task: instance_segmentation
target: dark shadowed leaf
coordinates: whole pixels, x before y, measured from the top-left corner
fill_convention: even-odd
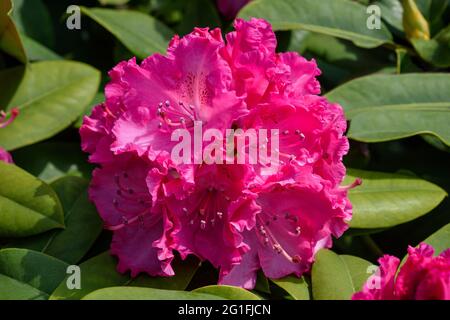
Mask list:
[[[161,53],[165,53],[169,41],[173,34],[171,30],[162,23],[149,15],[140,12],[128,10],[117,10],[97,8],[82,8],[82,12],[97,22],[110,32],[130,50],[133,54],[142,59],[157,52]]]
[[[25,248],[35,250],[57,258],[70,264],[78,263],[82,257],[86,254],[100,233],[103,227],[102,223],[93,204],[89,202],[87,194],[88,181],[81,178],[68,176],[55,181],[51,185],[58,195],[64,210],[65,230],[51,231],[32,237],[20,239],[7,246],[14,247]]]
[[[59,260],[41,253],[23,249],[10,248],[0,250],[0,299],[4,300],[27,299],[37,299],[39,300],[46,299],[66,275],[67,264]]]
[[[63,210],[60,202],[56,194],[50,186],[14,165],[5,163],[0,160],[0,237],[21,237],[33,235],[56,228],[64,228],[64,223]]]
[[[175,277],[152,277],[145,275],[141,275],[133,279],[127,274],[121,274],[116,271],[117,260],[108,253],[110,252],[105,252],[81,264],[80,266],[83,276],[81,280],[81,290],[68,290],[64,280],[60,285],[52,294],[50,299],[57,300],[76,300],[96,290],[103,288],[117,286],[133,286],[146,287],[175,290],[184,290],[188,285],[199,265],[197,259],[188,259],[185,261],[177,261],[173,263],[175,273]]]

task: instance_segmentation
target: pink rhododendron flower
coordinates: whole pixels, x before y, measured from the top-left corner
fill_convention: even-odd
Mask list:
[[[130,270],[133,277],[142,271],[152,275],[170,276],[174,273],[170,265],[176,251],[183,258],[192,254],[211,263],[220,270],[220,283],[254,288],[257,270],[262,269],[267,277],[278,278],[291,274],[300,275],[309,271],[317,250],[332,245],[332,236],[338,237],[347,229],[351,214],[351,205],[347,196],[348,189],[360,183],[345,187],[340,186],[346,172],[341,159],[348,152],[348,142],[345,136],[346,122],[342,108],[319,96],[320,86],[316,78],[321,73],[314,60],[309,61],[295,53],[276,53],[276,37],[269,23],[261,19],[242,20],[237,18],[234,31],[222,38],[220,30],[197,29],[183,38],[174,36],[165,55],[155,54],[138,64],[135,59],[119,63],[110,73],[111,80],[105,90],[106,101],[95,108],[90,116],[85,118],[80,130],[83,150],[89,153],[91,162],[98,164],[90,188],[90,199],[95,203],[107,229],[114,232],[111,252],[119,258],[118,271],[123,272]],[[171,139],[180,129],[195,137],[198,122],[205,130],[212,129],[228,139],[227,131],[234,129],[272,132],[277,139],[273,140],[266,136],[266,151],[274,150],[279,156],[273,163],[251,162],[253,158],[248,144],[234,147],[232,154],[243,152],[245,163],[228,162],[230,154],[226,155],[226,164],[190,161],[179,163],[170,157],[177,143]],[[209,148],[209,142],[201,140],[199,146],[201,154]],[[188,160],[196,160],[196,152],[187,156]],[[231,140],[239,138],[240,133],[235,133]],[[225,149],[222,144],[214,154]]]
[[[3,111],[0,111],[0,129],[5,127],[11,123],[12,123],[19,113],[19,109],[15,108],[14,107],[11,111],[9,118],[8,119],[8,115]],[[12,157],[7,151],[0,147],[0,161],[2,161],[8,163],[13,163],[13,161]]]
[[[380,266],[379,273],[371,277],[364,286],[362,291],[354,294],[352,299],[357,300],[450,300],[450,248],[443,252],[438,256],[434,256],[434,250],[429,244],[421,243],[417,248],[409,247],[407,259],[403,265],[400,265],[400,260],[395,257],[386,255],[379,259]]]
[[[252,0],[217,0],[217,5],[219,10],[222,15],[228,19],[234,19],[241,8],[251,1]]]

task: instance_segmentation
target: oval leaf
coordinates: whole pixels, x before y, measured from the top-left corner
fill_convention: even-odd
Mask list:
[[[294,276],[289,276],[279,279],[271,279],[271,281],[284,290],[293,298],[296,300],[310,300],[309,287],[308,283],[306,282],[304,277],[299,278]]]
[[[2,0],[0,3],[0,49],[19,60],[19,61],[23,63],[27,63],[27,59],[25,51],[18,32],[13,21],[10,16],[12,8],[12,4],[10,0]]]
[[[446,68],[450,66],[450,25],[441,31],[431,40],[413,39],[411,41],[414,47],[421,57],[428,62],[438,67]]]
[[[324,34],[352,41],[357,45],[363,47],[371,48],[379,46],[383,44],[392,42],[392,36],[385,25],[381,23],[381,29],[370,30],[366,26],[369,15],[366,11],[367,7],[347,0],[286,0],[282,1],[264,0],[260,0],[249,3],[240,13],[239,16],[246,19],[253,17],[263,18],[269,21],[275,30],[291,30],[300,29]]]
[[[75,264],[86,254],[102,230],[103,224],[93,204],[89,202],[87,192],[88,182],[82,178],[68,176],[60,179],[51,184],[62,203],[65,212],[64,216],[66,228],[60,231],[50,231],[36,236],[20,239],[7,246],[12,247],[26,248],[42,252],[46,254],[57,258],[70,264]]]
[[[221,297],[228,300],[262,300],[258,296],[244,289],[237,287],[222,285],[213,285],[209,286],[203,287],[193,290],[192,292],[199,293],[208,294],[216,296]]]
[[[83,300],[224,300],[223,298],[210,294],[189,292],[172,290],[165,290],[149,288],[133,287],[112,287],[98,290],[91,293],[84,297]]]
[[[55,142],[46,142],[35,144],[18,150],[12,153],[13,158],[16,165],[24,169],[45,182],[50,183],[67,175],[80,177],[90,179],[94,167],[88,163],[86,154],[81,151],[79,143]]]
[[[439,254],[446,250],[450,248],[450,224],[447,224],[423,241],[424,242],[432,246],[435,250],[435,254]]]
[[[0,160],[0,237],[20,237],[38,234],[51,229],[64,227],[64,223],[63,210],[60,202],[55,192],[45,183],[36,178],[14,165],[5,163]]]
[[[68,290],[64,279],[50,297],[51,300],[77,300],[94,291],[105,287],[122,286],[134,286],[176,290],[185,290],[199,266],[198,260],[193,259],[188,259],[185,261],[175,261],[172,265],[176,275],[172,277],[152,277],[145,275],[141,275],[133,279],[127,274],[121,274],[116,271],[117,262],[115,258],[111,256],[108,251],[97,256],[82,263],[80,267],[82,275],[81,282],[81,290]]]
[[[41,253],[28,250],[11,248],[13,249],[4,249],[0,250],[0,299],[46,299],[66,275],[67,264],[54,258]]]
[[[82,12],[97,22],[110,32],[134,54],[139,58],[143,59],[155,53],[165,53],[168,43],[173,35],[172,31],[162,23],[150,16],[140,12],[128,10],[117,10],[97,8],[87,8],[83,7]]]
[[[403,138],[419,134],[431,134],[442,140],[446,145],[450,145],[450,91],[450,74],[429,74],[375,75],[360,78],[349,82],[328,93],[327,98],[334,102],[341,104],[345,110],[347,117],[352,120],[348,136],[353,139],[365,142],[379,142]]]
[[[26,67],[18,67],[0,72],[0,85],[2,92],[0,99],[0,105],[6,105],[7,110],[16,107],[20,108],[20,114],[13,123],[0,131],[0,145],[9,150],[32,144],[50,137],[67,127],[74,122],[93,98],[99,86],[100,74],[96,69],[82,63],[62,61],[49,61],[31,64]]]
[[[348,184],[355,180],[357,177],[362,178],[363,184],[349,191],[349,197],[353,207],[353,217],[350,223],[351,228],[371,229],[391,227],[403,223],[410,221],[423,215],[435,208],[446,196],[446,192],[439,187],[425,180],[418,178],[404,175],[365,171],[350,169],[343,184]]]
[[[330,250],[322,249],[317,253],[315,262],[312,268],[312,293],[315,300],[349,300],[354,293],[360,291],[364,283],[371,274],[369,268],[372,264],[365,260],[357,257],[344,255],[338,255]]]

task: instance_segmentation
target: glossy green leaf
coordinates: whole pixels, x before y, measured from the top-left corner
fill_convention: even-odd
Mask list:
[[[82,300],[224,300],[223,298],[210,294],[190,292],[171,290],[165,290],[149,288],[133,287],[112,287],[110,288],[106,288],[95,291],[85,296]]]
[[[428,62],[438,67],[445,68],[450,66],[450,25],[449,25],[430,40],[412,39],[412,43],[414,47],[421,57]]]
[[[299,278],[294,276],[289,276],[279,279],[271,279],[271,281],[284,290],[293,298],[296,300],[310,300],[309,286],[304,277]]]
[[[221,297],[228,300],[262,300],[258,296],[244,289],[237,287],[222,285],[213,285],[209,286],[203,287],[193,290],[192,292],[206,294]]]
[[[435,254],[439,254],[446,250],[450,248],[450,224],[448,224],[443,227],[424,240],[422,241],[432,246],[435,250]]]
[[[11,16],[18,30],[25,47],[27,49],[23,35],[27,35],[27,38],[33,39],[35,42],[47,47],[54,47],[55,43],[55,34],[51,17],[46,5],[42,0],[13,0],[13,5],[14,9]]]
[[[6,106],[6,110],[16,107],[20,109],[20,114],[13,123],[0,131],[0,145],[9,150],[32,144],[50,137],[67,127],[76,120],[97,92],[101,74],[95,69],[83,63],[63,61],[36,62],[26,67],[18,67],[0,72],[0,85],[2,92],[0,99],[0,105]]]
[[[172,264],[175,271],[175,276],[170,278],[164,277],[152,277],[145,275],[141,275],[133,279],[127,274],[122,275],[116,271],[117,261],[109,252],[106,252],[84,262],[80,265],[82,276],[80,290],[69,290],[66,285],[64,280],[57,289],[53,293],[50,298],[54,300],[76,300],[96,290],[103,288],[117,286],[133,286],[146,287],[175,290],[183,290],[187,287],[199,265],[198,261],[194,259],[190,259],[181,262],[177,261]]]
[[[419,134],[431,134],[442,140],[446,145],[450,145],[450,91],[450,74],[427,74],[375,75],[360,78],[349,82],[337,88],[326,95],[331,101],[341,104],[345,110],[347,117],[352,120],[348,136],[353,139],[365,142],[379,142],[403,138]]]
[[[0,161],[0,237],[22,237],[37,234],[51,229],[64,227],[64,222],[62,206],[56,194],[50,186],[14,165],[5,163]]]
[[[347,0],[287,0],[283,1],[263,0],[255,0],[244,7],[239,16],[246,19],[253,17],[264,18],[270,22],[275,30],[293,30],[300,29],[324,34],[340,38],[351,41],[357,45],[362,47],[371,48],[379,46],[383,44],[392,42],[392,37],[386,26],[382,24],[381,29],[370,30],[366,25],[369,16],[366,12],[367,7]]]
[[[38,42],[22,34],[21,37],[23,44],[29,60],[32,61],[55,60],[60,60],[63,58]]]
[[[435,208],[446,196],[446,192],[439,187],[425,180],[415,177],[405,175],[366,171],[350,169],[344,181],[344,184],[349,184],[354,181],[357,177],[362,178],[363,184],[349,191],[349,197],[353,207],[353,217],[350,223],[351,228],[373,229],[390,227],[410,221],[423,215]]]
[[[350,300],[353,293],[360,291],[367,278],[371,275],[370,270],[371,263],[363,259],[357,257],[345,255],[338,255],[330,250],[322,249],[316,255],[316,260],[312,268],[312,293],[314,300]]]
[[[60,179],[51,184],[62,203],[66,229],[59,231],[51,231],[32,237],[17,240],[7,246],[14,247],[25,248],[35,250],[57,258],[70,264],[76,264],[87,252],[99,235],[103,227],[103,224],[94,206],[88,199],[87,191],[88,181],[81,178],[68,176]]]
[[[372,4],[379,6],[381,11],[381,15],[382,19],[395,28],[399,32],[403,32],[403,26],[402,22],[403,12],[403,8],[400,0],[377,0]]]
[[[41,253],[29,250],[12,248],[10,249],[4,249],[0,250],[0,300],[33,299],[46,299],[66,275],[67,264],[54,258]]]
[[[58,142],[44,142],[22,148],[12,153],[15,163],[19,166],[35,176],[48,183],[52,182],[60,178],[68,175],[81,177],[90,179],[93,166],[87,162],[87,154],[82,152],[78,143]]]
[[[12,9],[12,5],[11,0],[0,0],[0,50],[5,52],[19,60],[20,62],[25,63],[27,62],[27,57],[18,32],[13,21],[10,16]]]
[[[104,9],[100,8],[82,8],[82,12],[97,22],[110,32],[134,54],[139,58],[143,59],[154,53],[165,53],[169,41],[173,34],[171,30],[162,23],[148,15],[137,11]]]

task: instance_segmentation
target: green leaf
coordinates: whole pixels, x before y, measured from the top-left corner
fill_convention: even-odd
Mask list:
[[[382,24],[380,29],[369,30],[366,26],[367,20],[369,16],[366,12],[367,7],[354,2],[343,0],[287,0],[283,1],[263,0],[256,0],[245,6],[239,14],[240,18],[248,19],[252,17],[264,18],[270,22],[275,30],[293,30],[300,29],[324,34],[340,38],[351,41],[357,45],[362,47],[371,48],[379,46],[383,44],[392,42],[392,36],[388,30],[386,25]]]
[[[45,183],[14,165],[5,163],[0,161],[0,237],[22,237],[37,234],[51,229],[64,227],[64,222],[62,206],[55,192]]]
[[[25,50],[30,61],[55,60],[59,60],[63,59],[63,58],[38,42],[22,34],[21,37]]]
[[[345,255],[339,255],[327,249],[321,249],[316,255],[316,260],[312,268],[312,293],[314,300],[349,300],[354,293],[360,291],[364,283],[371,274],[369,268],[372,264],[365,260],[357,257]]]
[[[134,54],[139,58],[143,59],[155,53],[165,53],[169,41],[172,37],[173,33],[167,26],[150,16],[141,12],[128,10],[117,10],[97,8],[87,8],[83,7],[82,12],[97,22],[110,32]]]
[[[95,291],[85,296],[82,300],[224,300],[223,298],[209,294],[180,291],[155,289],[151,288],[129,287],[109,287],[111,288],[106,288]]]
[[[412,39],[411,41],[414,47],[421,57],[428,62],[438,67],[445,68],[450,66],[450,24],[446,28],[441,31],[433,38],[429,40],[416,39]]]
[[[46,299],[66,275],[66,271],[68,264],[41,253],[23,249],[12,249],[0,249],[0,300],[35,299]]]
[[[350,169],[344,181],[344,184],[349,184],[354,181],[357,177],[362,178],[363,184],[349,191],[349,197],[353,207],[353,217],[350,223],[351,228],[366,229],[385,228],[390,227],[413,220],[427,213],[437,206],[446,196],[446,192],[439,187],[423,179],[405,175],[366,171]]]
[[[270,286],[269,281],[261,270],[260,269],[257,273],[257,277],[255,286],[254,290],[257,291],[267,294],[270,294]]]
[[[20,114],[13,123],[0,131],[0,145],[9,150],[32,144],[50,137],[67,127],[78,118],[86,106],[93,98],[97,91],[100,79],[99,71],[87,65],[81,63],[64,61],[51,61],[31,64],[27,67],[21,67],[10,69],[0,72],[0,85],[2,92],[0,99],[0,105],[6,105],[7,110],[17,106],[20,110]]]
[[[102,5],[123,5],[129,2],[131,0],[99,0],[99,3]]]
[[[182,21],[176,30],[181,34],[186,34],[191,32],[194,27],[204,27],[215,28],[221,26],[220,18],[214,3],[208,0],[191,0],[185,3],[185,9]]]
[[[352,139],[365,142],[379,142],[403,138],[419,134],[431,134],[442,140],[446,145],[450,145],[450,94],[450,74],[427,74],[373,75],[360,78],[349,82],[337,88],[326,95],[331,101],[341,104],[345,110],[347,117],[352,120],[348,135]]]
[[[66,229],[59,231],[50,231],[43,234],[27,238],[20,239],[7,246],[14,247],[25,248],[35,250],[57,258],[70,264],[76,264],[88,251],[101,232],[103,225],[101,220],[94,206],[88,199],[87,191],[88,181],[81,178],[68,176],[60,179],[51,184],[61,200],[65,214],[65,221]]]
[[[12,4],[10,0],[0,0],[0,49],[19,60],[19,61],[23,63],[27,63],[27,59],[26,54],[19,35],[14,23],[10,16],[12,9]]]
[[[448,224],[443,227],[434,233],[423,241],[424,242],[432,246],[435,250],[435,254],[439,254],[446,250],[450,248],[450,224]]]
[[[194,259],[188,259],[185,261],[176,261],[172,264],[175,272],[175,276],[169,278],[165,277],[152,277],[145,275],[141,275],[133,279],[127,274],[122,275],[116,271],[117,260],[111,256],[108,251],[84,262],[80,266],[82,275],[81,282],[81,290],[69,290],[66,285],[64,280],[51,296],[50,299],[55,300],[77,300],[94,291],[103,288],[117,286],[136,286],[175,290],[182,290],[186,289],[199,265],[198,261]]]
[[[87,162],[87,155],[81,151],[79,143],[59,142],[46,142],[35,144],[18,150],[12,153],[14,161],[17,165],[45,182],[50,183],[60,178],[68,175],[81,177],[90,179],[93,166]]]
[[[397,32],[403,32],[403,25],[402,21],[403,17],[403,8],[400,0],[377,0],[372,4],[379,6],[381,10],[381,15],[382,19],[395,28]]]
[[[228,300],[262,300],[258,296],[244,289],[237,287],[222,285],[212,285],[209,286],[198,288],[192,291],[196,293],[209,294],[215,296],[221,297]]]
[[[394,53],[386,48],[366,49],[355,46],[353,43],[326,35],[315,33],[307,32],[308,36],[301,36],[306,31],[294,31],[289,51],[298,51],[308,58],[314,58],[322,71],[321,80],[322,86],[326,88],[333,88],[342,83],[356,77],[377,72],[383,72],[394,66]],[[299,40],[299,33],[301,38]]]
[[[40,0],[13,0],[14,8],[12,13],[12,17],[24,43],[25,48],[26,46],[23,34],[32,39],[36,42],[48,47],[53,47],[55,43],[55,35],[50,14],[45,4]]]
[[[299,278],[294,276],[289,276],[279,279],[271,279],[272,282],[284,290],[291,296],[296,300],[310,300],[309,286],[304,277]]]

